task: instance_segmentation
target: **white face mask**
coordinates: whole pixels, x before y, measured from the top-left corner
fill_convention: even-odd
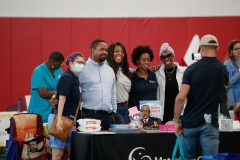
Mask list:
[[[74,69],[73,70],[78,74],[79,74],[83,71],[85,66],[82,64],[75,64]]]

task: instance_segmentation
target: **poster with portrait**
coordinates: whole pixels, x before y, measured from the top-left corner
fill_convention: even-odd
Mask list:
[[[150,100],[143,100],[145,101],[140,101],[140,109],[141,111],[141,107],[144,105],[148,105],[150,109],[150,116],[152,117],[159,118],[160,120],[161,107],[161,103],[160,99],[159,101],[154,100],[156,101]]]

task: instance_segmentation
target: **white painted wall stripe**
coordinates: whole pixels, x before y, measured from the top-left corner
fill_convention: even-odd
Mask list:
[[[75,18],[106,17],[192,17],[225,16],[240,16],[240,0],[120,0],[122,1],[116,0],[57,0],[0,0],[0,17],[71,17]]]

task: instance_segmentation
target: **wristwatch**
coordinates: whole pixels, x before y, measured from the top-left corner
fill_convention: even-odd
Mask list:
[[[173,122],[176,123],[181,123],[181,120],[179,119],[173,119]]]

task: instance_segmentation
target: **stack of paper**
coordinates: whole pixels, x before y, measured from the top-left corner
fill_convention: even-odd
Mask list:
[[[112,124],[111,123],[110,128],[124,129],[128,129],[129,127],[129,125],[127,124]]]
[[[122,133],[142,133],[140,129],[134,129],[130,128],[132,129],[129,128],[128,124],[111,124],[110,129],[109,127],[109,131],[117,133],[117,134]]]

